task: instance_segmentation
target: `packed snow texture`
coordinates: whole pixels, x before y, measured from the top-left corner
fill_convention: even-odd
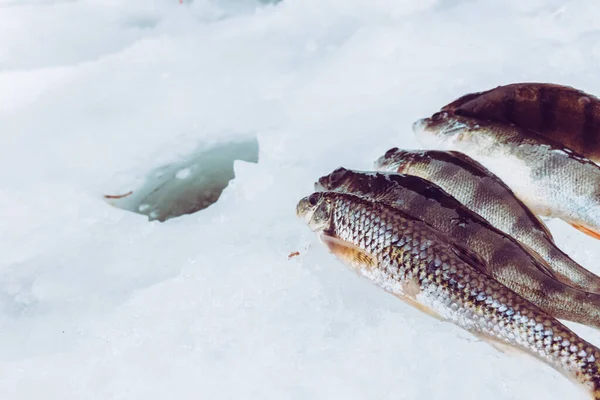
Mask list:
[[[518,81],[554,81],[600,95],[600,5],[597,0],[286,0],[278,2],[243,0],[117,0],[0,0],[0,267],[0,391],[3,399],[386,399],[401,400],[462,399],[587,399],[587,394],[552,369],[527,356],[504,354],[452,325],[434,320],[354,275],[332,257],[294,213],[297,200],[311,192],[313,180],[339,166],[366,170],[389,147],[416,148],[410,125],[462,94]],[[202,211],[160,223],[107,204],[102,195],[123,193],[142,184],[146,175],[160,166],[179,162],[194,150],[241,137],[258,137],[259,163],[235,162],[235,176],[217,203]],[[599,274],[600,244],[560,222],[549,223],[561,247]],[[600,335],[591,329],[573,326],[587,339],[600,346]]]

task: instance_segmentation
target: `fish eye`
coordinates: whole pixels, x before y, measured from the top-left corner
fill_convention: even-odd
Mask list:
[[[319,193],[313,193],[313,194],[309,196],[308,201],[311,207],[312,206],[316,206],[321,196],[321,194]]]
[[[434,114],[433,114],[431,118],[432,121],[439,121],[439,120],[447,117],[449,115],[445,112],[438,112]]]
[[[329,178],[329,182],[332,184],[340,180],[348,171],[348,170],[342,167],[338,168],[332,172]]]

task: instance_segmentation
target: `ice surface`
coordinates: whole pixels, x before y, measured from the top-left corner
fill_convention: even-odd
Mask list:
[[[272,6],[249,0],[185,0],[129,0],[31,1],[0,0],[0,250],[0,392],[4,399],[388,399],[401,400],[462,399],[586,399],[586,395],[558,373],[530,358],[502,354],[452,325],[433,320],[353,275],[328,254],[294,214],[297,199],[311,192],[313,180],[337,167],[366,168],[390,146],[417,147],[410,124],[464,93],[517,81],[553,81],[600,94],[598,0],[549,1],[535,0],[287,0]],[[162,223],[107,205],[101,197],[141,183],[148,172],[180,159],[201,144],[227,142],[222,131],[258,136],[261,163],[235,162],[236,176],[213,207]],[[582,263],[599,273],[599,243],[554,220],[550,225],[560,244]],[[589,340],[600,345],[598,332],[575,326]]]

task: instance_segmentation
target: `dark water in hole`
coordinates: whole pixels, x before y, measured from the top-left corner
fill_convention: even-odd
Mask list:
[[[236,159],[251,162],[258,162],[258,141],[254,138],[246,140],[216,145],[199,151],[191,155],[183,161],[159,167],[152,171],[146,176],[146,180],[142,186],[132,190],[131,194],[117,199],[111,198],[106,200],[111,204],[120,208],[149,216],[149,220],[163,221],[186,214],[190,214],[206,208],[216,202],[224,189],[234,177],[233,163]]]

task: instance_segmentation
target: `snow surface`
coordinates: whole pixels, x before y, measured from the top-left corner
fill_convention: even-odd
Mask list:
[[[600,94],[600,3],[596,0],[286,0],[273,6],[251,0],[119,0],[0,0],[0,309],[0,392],[3,399],[392,399],[396,400],[445,399],[587,399],[586,394],[552,369],[531,358],[502,354],[452,325],[425,316],[349,272],[324,249],[294,213],[297,200],[311,192],[313,180],[339,166],[365,169],[390,146],[418,147],[410,129],[412,122],[465,93],[517,81],[551,81]],[[259,139],[260,163],[235,162],[236,176],[215,206],[162,223],[107,205],[101,195],[123,193],[140,184],[148,172],[183,158],[196,148],[230,140],[223,132]],[[598,273],[599,243],[554,220],[550,225],[562,247]],[[600,335],[589,328],[574,327],[589,340],[600,345]],[[302,254],[288,260],[294,250]]]

